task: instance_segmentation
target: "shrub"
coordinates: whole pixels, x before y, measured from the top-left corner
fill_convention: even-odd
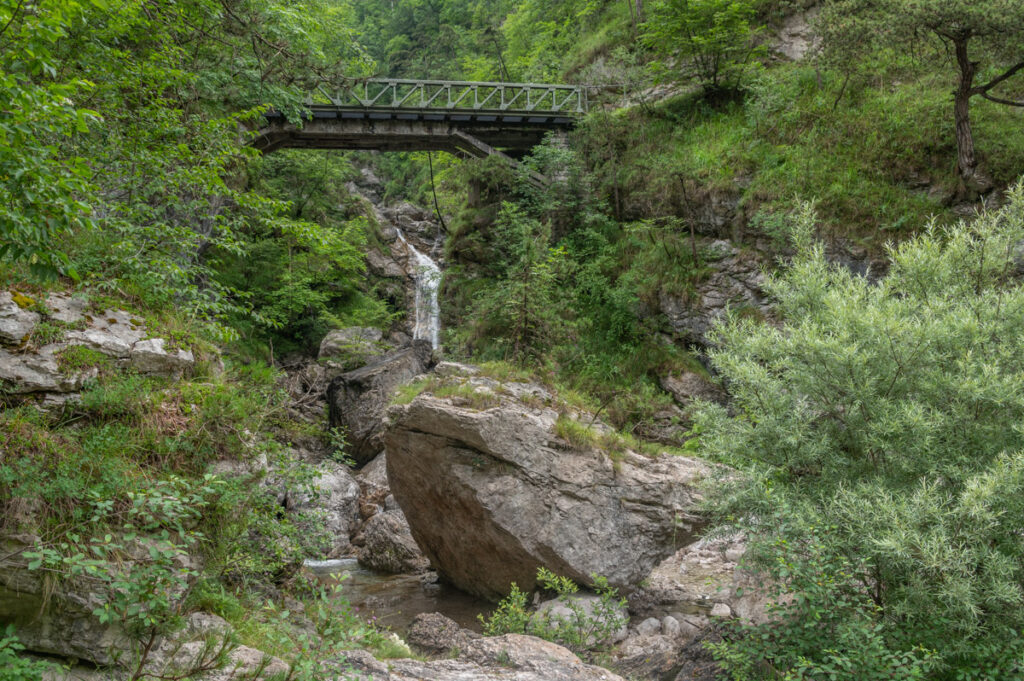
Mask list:
[[[600,648],[611,640],[612,636],[627,623],[628,618],[624,613],[625,599],[618,599],[616,590],[609,587],[605,578],[593,574],[594,588],[600,598],[594,607],[588,608],[572,597],[579,590],[576,584],[568,578],[559,576],[544,568],[539,568],[537,572],[538,583],[545,589],[557,593],[557,599],[571,614],[565,617],[547,612],[530,612],[527,607],[528,596],[512,583],[509,596],[502,600],[489,618],[478,616],[486,635],[495,636],[510,633],[519,633],[537,636],[564,646],[580,654]]]
[[[825,260],[823,247],[811,240],[812,216],[805,211],[793,233],[798,253],[790,269],[768,283],[784,321],[782,328],[735,316],[718,329],[711,358],[733,394],[732,417],[723,407],[705,406],[697,419],[703,454],[737,465],[747,473],[709,496],[721,523],[739,522],[751,538],[752,565],[770,575],[788,596],[773,622],[742,630],[715,649],[735,679],[747,679],[764,664],[796,678],[872,679],[915,678],[991,680],[1017,678],[1024,674],[1024,549],[1018,530],[1024,523],[1024,430],[1024,395],[1018,387],[1024,360],[1024,286],[1016,275],[1015,247],[1024,237],[1024,186],[1016,186],[1006,207],[943,231],[933,226],[921,237],[890,249],[890,272],[875,284]]]

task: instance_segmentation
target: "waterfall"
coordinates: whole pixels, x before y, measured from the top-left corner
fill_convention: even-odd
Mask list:
[[[422,253],[406,240],[401,230],[396,230],[399,238],[406,246],[412,256],[415,267],[415,322],[413,334],[414,339],[422,339],[429,340],[433,348],[438,348],[440,343],[440,312],[438,294],[441,278],[440,268],[430,257]]]

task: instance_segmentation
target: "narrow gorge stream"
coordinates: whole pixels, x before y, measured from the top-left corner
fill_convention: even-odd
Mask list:
[[[395,575],[381,573],[364,568],[353,558],[321,561],[307,561],[305,566],[326,584],[342,584],[342,593],[359,616],[367,621],[386,626],[403,637],[417,614],[439,612],[466,628],[479,631],[478,614],[488,615],[493,608],[493,604],[469,595],[444,583],[425,583],[420,576],[407,574]]]

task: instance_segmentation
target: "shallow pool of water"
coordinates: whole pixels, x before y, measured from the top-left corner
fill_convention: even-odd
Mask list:
[[[361,617],[387,626],[400,635],[404,635],[414,617],[421,613],[440,612],[465,628],[479,631],[481,625],[477,619],[478,613],[490,614],[493,604],[469,595],[443,583],[426,583],[417,575],[395,575],[379,573],[361,567],[356,560],[351,558],[326,561],[306,561],[306,568],[328,583],[342,582],[342,593]]]

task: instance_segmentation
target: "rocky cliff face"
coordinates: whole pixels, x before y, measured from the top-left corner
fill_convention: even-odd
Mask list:
[[[507,594],[512,581],[525,590],[533,589],[537,568],[542,566],[582,583],[590,583],[594,574],[606,577],[613,586],[633,589],[658,562],[689,541],[702,521],[695,510],[700,497],[696,485],[713,471],[710,465],[695,459],[667,456],[650,458],[625,450],[611,458],[598,445],[572,444],[556,434],[560,416],[550,405],[552,397],[537,385],[499,383],[485,378],[453,377],[455,398],[423,393],[408,405],[392,408],[386,438],[388,473],[393,493],[409,521],[415,539],[439,571],[462,590],[494,600]],[[585,418],[574,428],[587,430]]]

